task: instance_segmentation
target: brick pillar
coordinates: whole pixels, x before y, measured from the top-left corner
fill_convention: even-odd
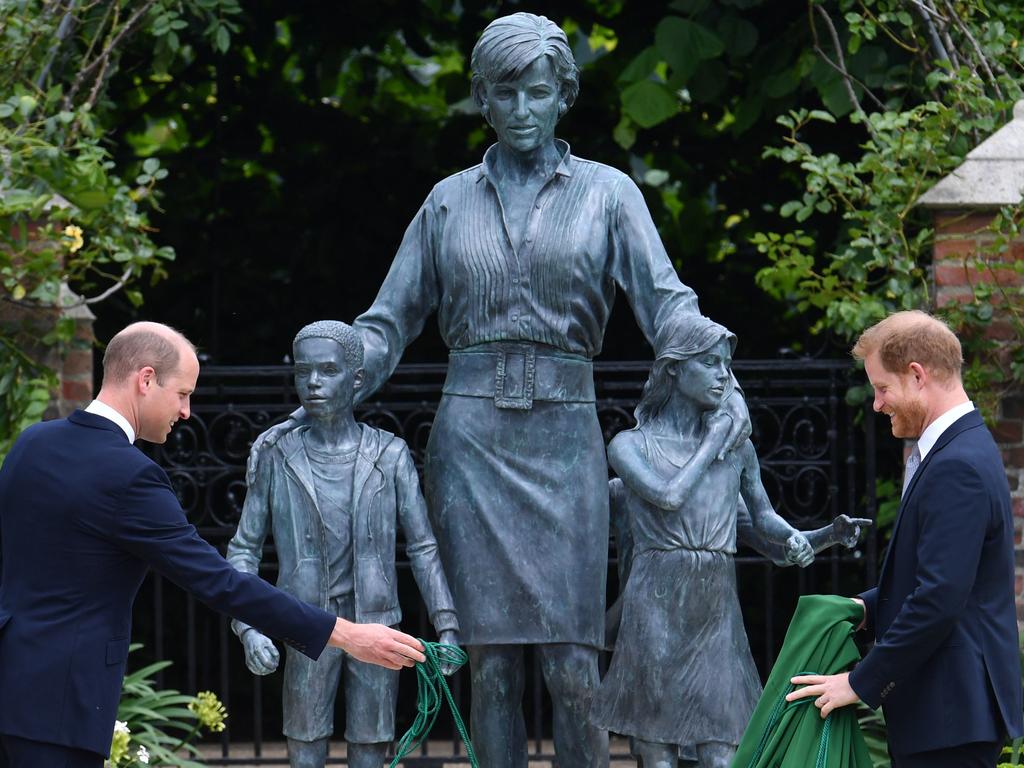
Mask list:
[[[0,325],[26,355],[57,374],[57,385],[43,419],[50,419],[65,416],[77,408],[86,406],[93,398],[93,327],[94,315],[86,305],[73,306],[80,298],[63,285],[60,295],[61,306],[35,306],[10,302],[0,302]],[[40,340],[54,329],[61,318],[71,318],[75,324],[75,333],[70,342],[54,347],[42,344]]]
[[[1018,262],[1024,261],[1024,242],[1015,242],[1001,257],[983,256],[991,268],[979,269],[975,261],[992,238],[984,230],[992,220],[992,214],[976,210],[951,210],[937,212],[935,217],[936,233],[933,258],[934,300],[938,308],[954,302],[964,302],[973,299],[972,285],[982,281],[1012,287],[1024,285],[1024,272],[1017,271]],[[1016,589],[1018,621],[1024,629],[1024,390],[1015,390],[1004,396],[997,404],[992,432],[1002,451],[1013,503],[1016,558]],[[996,311],[987,333],[988,337],[998,341],[1012,339],[1015,335],[1013,327],[999,316],[998,302],[994,302]]]

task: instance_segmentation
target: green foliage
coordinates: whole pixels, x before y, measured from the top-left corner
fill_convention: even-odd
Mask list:
[[[139,32],[151,36],[151,77],[158,78],[176,56],[191,56],[185,35],[207,38],[219,51],[226,51],[238,27],[231,19],[241,12],[236,0],[148,0],[138,3],[109,0],[85,4],[32,0],[0,1],[0,93],[7,97],[0,104],[0,296],[12,313],[55,317],[79,304],[95,305],[120,292],[136,307],[143,301],[137,286],[143,276],[154,282],[166,276],[166,264],[174,258],[173,249],[155,243],[147,209],[159,209],[157,184],[169,175],[156,158],[147,158],[139,167],[118,167],[108,149],[116,106],[103,100],[108,80],[118,68],[125,43]],[[18,432],[41,417],[56,377],[43,363],[46,349],[67,343],[74,328],[63,322],[41,339],[31,339],[35,328],[8,320],[0,325],[0,396],[5,407],[0,418],[0,461]],[[61,289],[70,285],[81,297]]]
[[[776,119],[785,130],[782,145],[767,147],[764,158],[779,161],[802,181],[803,194],[779,206],[778,214],[794,221],[794,228],[784,233],[764,231],[751,240],[770,262],[757,273],[757,283],[773,296],[786,302],[791,312],[811,318],[814,333],[827,330],[849,340],[893,310],[935,307],[928,270],[935,236],[928,216],[914,207],[919,196],[961,162],[968,151],[1007,120],[1013,100],[1021,96],[1019,77],[1024,67],[1018,42],[1024,21],[1024,9],[1006,4],[960,3],[918,4],[919,13],[894,0],[814,2],[809,9],[817,53],[819,60],[828,62],[838,86],[821,93],[825,110],[794,109]],[[964,381],[989,415],[1003,388],[1024,382],[1024,294],[1001,276],[1000,271],[1024,269],[1024,265],[1006,265],[1011,241],[1019,235],[1019,210],[1006,210],[982,234],[985,247],[964,261],[965,274],[976,274],[973,301],[939,308],[964,339],[969,362]],[[862,141],[844,153],[819,149],[842,123],[862,131]],[[1012,328],[1011,339],[995,340],[985,333],[994,319],[993,304]]]
[[[204,691],[194,696],[184,695],[173,689],[157,689],[152,676],[171,665],[169,661],[160,661],[146,666],[128,675],[124,679],[109,759],[105,763],[105,768],[140,768],[144,765],[155,766],[172,766],[176,768],[202,768],[202,764],[190,758],[200,754],[192,742],[202,728],[215,732],[223,730],[226,713],[214,694]],[[138,650],[142,645],[132,644],[130,651]]]

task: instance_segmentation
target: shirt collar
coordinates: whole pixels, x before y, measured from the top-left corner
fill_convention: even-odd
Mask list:
[[[555,139],[555,145],[561,155],[561,159],[553,174],[568,177],[572,177],[571,164],[571,152],[569,144],[561,139]],[[486,178],[493,183],[497,177],[494,172],[494,165],[498,142],[488,148],[479,167],[478,181]]]
[[[87,412],[106,418],[114,422],[117,426],[121,428],[130,443],[134,443],[136,438],[135,432],[132,426],[122,414],[110,406],[97,399],[91,402],[84,410]]]
[[[937,418],[926,428],[917,442],[922,461],[926,457],[939,438],[949,427],[963,416],[973,411],[975,407],[971,401],[967,401],[948,410]]]

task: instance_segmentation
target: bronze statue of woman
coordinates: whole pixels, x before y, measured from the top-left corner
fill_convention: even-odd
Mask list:
[[[587,709],[599,679],[597,658],[603,639],[608,537],[608,499],[605,448],[596,410],[591,361],[599,352],[616,292],[622,290],[645,337],[652,341],[660,319],[680,311],[699,316],[696,294],[678,280],[638,187],[622,171],[574,156],[553,131],[578,94],[578,71],[564,31],[543,16],[517,12],[489,23],[472,52],[472,96],[498,137],[480,164],[439,181],[411,222],[375,302],[353,325],[364,338],[366,382],[360,396],[372,395],[390,376],[404,351],[434,312],[450,355],[443,395],[428,442],[424,471],[428,509],[459,615],[461,640],[469,649],[472,684],[471,728],[481,764],[489,768],[526,768],[527,743],[521,705],[525,676],[523,646],[534,645],[553,701],[555,748],[561,768],[591,768],[608,764],[607,734],[588,724]],[[729,445],[742,443],[750,429],[743,398],[730,387],[725,408],[734,416]]]

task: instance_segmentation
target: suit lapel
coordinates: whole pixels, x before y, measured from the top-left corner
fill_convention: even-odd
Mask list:
[[[880,573],[879,582],[884,577],[906,508],[926,470],[934,457],[964,431],[982,425],[983,421],[978,411],[974,410],[966,414],[956,421],[945,430],[922,461],[901,500],[887,551]]]

